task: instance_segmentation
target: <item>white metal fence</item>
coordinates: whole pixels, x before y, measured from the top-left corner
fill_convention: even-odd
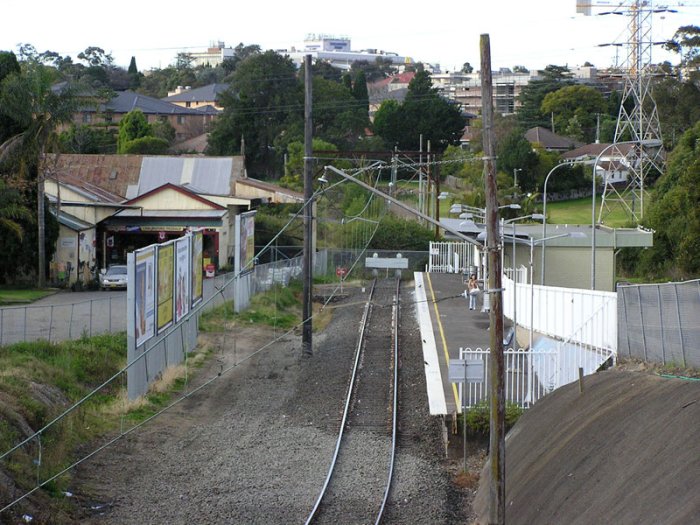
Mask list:
[[[473,244],[465,242],[430,242],[429,255],[428,272],[447,273],[457,273],[462,272],[466,273],[477,266],[477,257],[475,253],[476,249]]]
[[[605,349],[595,349],[559,342],[548,341],[552,344],[538,345],[529,350],[523,349],[504,349],[504,361],[505,373],[504,384],[506,401],[527,408],[552,391],[577,380],[579,368],[583,369],[584,376],[597,371],[603,363],[615,356]],[[460,348],[460,359],[483,361],[485,376],[483,382],[469,382],[459,385],[459,394],[465,408],[471,408],[488,399],[489,389],[490,350],[484,349]]]
[[[516,316],[518,325],[532,330],[536,333],[595,348],[601,348],[617,353],[617,293],[535,285],[518,282],[514,291],[513,280],[504,274],[502,283],[504,289],[503,304],[504,315],[511,319]]]
[[[504,351],[505,382],[505,401],[517,404],[524,408],[529,406],[554,389],[547,379],[555,376],[558,363],[558,355],[556,350],[541,350],[534,352],[521,349],[509,349]],[[459,394],[464,408],[471,408],[488,399],[489,387],[489,379],[490,353],[489,349],[468,349],[460,348],[460,359],[483,361],[484,369],[484,382],[468,382],[459,385]]]

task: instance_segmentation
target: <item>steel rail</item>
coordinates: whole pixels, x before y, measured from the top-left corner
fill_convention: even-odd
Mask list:
[[[323,486],[312,510],[307,518],[305,525],[310,525],[316,517],[326,494],[335,469],[345,431],[347,420],[349,416],[351,403],[359,370],[359,365],[365,338],[366,329],[370,316],[371,307],[377,283],[376,277],[372,285],[360,325],[360,336],[358,340],[351,378],[348,387],[342,418],[334,452]],[[393,405],[391,456],[389,464],[387,485],[386,485],[381,506],[378,512],[375,523],[380,523],[390,491],[391,479],[393,475],[397,430],[398,376],[398,299],[400,287],[400,279],[397,279],[392,314],[392,358],[394,362],[393,393],[392,407]]]
[[[392,432],[391,455],[387,482],[385,492],[379,512],[375,521],[375,525],[379,525],[381,521],[390,492],[392,482],[395,459],[397,434],[398,393],[398,340],[399,324],[400,302],[400,279],[397,279],[393,308],[393,316],[392,323],[393,339],[392,358],[394,363],[393,386]]]

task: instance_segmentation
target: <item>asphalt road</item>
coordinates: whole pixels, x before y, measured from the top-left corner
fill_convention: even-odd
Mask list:
[[[0,346],[17,342],[44,339],[54,342],[109,332],[126,331],[126,291],[113,291],[93,291],[77,292],[63,291],[43,298],[27,306],[8,306],[0,308]],[[204,280],[204,300],[210,298],[222,286],[225,276]],[[227,298],[231,297],[232,293],[227,293]]]

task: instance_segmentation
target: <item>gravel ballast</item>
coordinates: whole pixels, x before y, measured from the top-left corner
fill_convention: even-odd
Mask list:
[[[79,522],[94,524],[147,524],[236,523],[284,524],[305,522],[322,485],[332,456],[358,334],[364,295],[360,287],[346,289],[347,297],[336,303],[331,322],[321,333],[314,333],[314,357],[302,359],[300,336],[287,335],[130,436],[81,465],[74,479],[76,500],[81,502]],[[411,285],[403,284],[399,371],[400,382],[399,439],[394,483],[384,522],[401,524],[468,523],[472,517],[470,503],[472,491],[460,488],[451,480],[455,465],[445,458],[441,420],[428,415],[423,359]],[[272,330],[251,325],[236,329],[236,334],[202,336],[219,349],[197,373],[192,385],[200,384],[281,334]]]

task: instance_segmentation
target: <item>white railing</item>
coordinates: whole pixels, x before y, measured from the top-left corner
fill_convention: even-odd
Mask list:
[[[614,353],[604,349],[593,349],[583,346],[560,342],[555,345],[547,344],[536,345],[532,350],[518,349],[504,349],[504,363],[505,371],[504,384],[506,401],[527,408],[552,391],[577,380],[579,368],[583,369],[584,376],[595,373],[606,360],[614,359]],[[458,387],[459,395],[465,408],[471,408],[489,398],[489,377],[490,351],[486,349],[460,349],[460,359],[484,361],[484,382],[474,382],[460,383]]]
[[[428,272],[441,273],[454,273],[465,272],[472,266],[476,266],[475,248],[472,244],[465,242],[431,242],[429,254]]]
[[[617,354],[617,293],[610,292],[532,285],[518,282],[514,292],[513,282],[505,273],[502,282],[504,290],[503,303],[504,315],[512,320],[515,310],[518,326],[530,329],[539,334],[590,347],[604,349]]]
[[[527,408],[553,390],[552,386],[545,380],[556,376],[559,363],[557,350],[537,350],[532,352],[521,349],[509,349],[504,351],[505,383],[505,400]],[[460,359],[484,361],[484,381],[478,383],[474,382],[460,383],[458,389],[465,408],[471,408],[488,399],[490,354],[490,350],[478,348],[473,350],[468,348],[460,348]]]

